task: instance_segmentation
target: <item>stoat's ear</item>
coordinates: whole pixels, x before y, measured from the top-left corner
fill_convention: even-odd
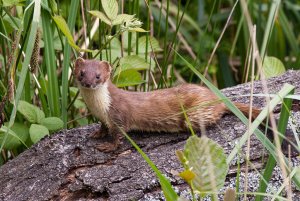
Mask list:
[[[103,68],[110,74],[112,69],[110,64],[106,61],[100,61],[100,67]]]
[[[85,61],[83,58],[79,57],[78,57],[75,62],[75,68],[77,68],[83,65]]]

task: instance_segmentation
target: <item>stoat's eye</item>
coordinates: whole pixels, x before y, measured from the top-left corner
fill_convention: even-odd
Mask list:
[[[80,76],[83,77],[85,73],[84,71],[80,71]]]
[[[100,74],[97,74],[96,77],[97,80],[101,79],[100,78]]]

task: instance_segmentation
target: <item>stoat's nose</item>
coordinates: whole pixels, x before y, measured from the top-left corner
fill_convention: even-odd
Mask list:
[[[92,83],[88,82],[81,82],[81,85],[85,87],[90,88],[92,85]]]

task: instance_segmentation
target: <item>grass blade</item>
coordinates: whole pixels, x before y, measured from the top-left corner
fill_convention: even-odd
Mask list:
[[[160,184],[164,193],[165,197],[167,201],[174,201],[178,200],[178,196],[172,187],[171,183],[167,180],[167,179],[160,171],[150,159],[139,147],[123,130],[121,130],[123,134],[135,148],[141,155],[151,168],[156,174],[157,177],[159,178]]]
[[[51,21],[52,20],[50,14],[45,10],[42,11],[42,17],[43,35],[45,46],[44,44],[45,51],[44,56],[44,60],[47,70],[48,80],[47,91],[47,95],[50,111],[51,116],[55,116],[58,117],[60,116],[60,112],[59,93],[58,81],[56,71],[56,59],[54,45],[53,33]]]
[[[69,68],[71,51],[71,47],[67,41],[68,41],[67,37],[65,40],[64,53],[63,67],[62,74],[62,119],[64,123],[64,128],[68,127],[67,126],[67,121],[68,115],[67,117],[68,99],[68,80]],[[68,18],[68,26],[71,32],[74,29],[75,25],[76,17],[79,5],[79,0],[73,0],[71,3],[70,10],[70,14]]]
[[[283,104],[281,110],[278,127],[278,132],[284,134],[286,130],[289,117],[292,104],[292,99],[288,99],[286,98],[283,100]],[[270,155],[267,162],[266,167],[263,174],[263,178],[261,178],[258,190],[258,192],[264,193],[265,191],[266,193],[267,183],[271,178],[273,171],[274,168],[276,164],[276,161],[273,156]],[[259,201],[263,200],[264,197],[260,195],[257,195],[255,199],[255,201]],[[283,139],[283,137],[281,136],[279,136],[280,142],[281,143]],[[293,91],[289,94],[293,94],[294,90]]]

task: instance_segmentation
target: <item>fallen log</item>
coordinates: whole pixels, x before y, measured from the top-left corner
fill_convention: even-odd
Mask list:
[[[153,172],[142,158],[128,142],[124,140],[122,146],[114,152],[108,153],[103,153],[97,150],[95,145],[99,143],[98,139],[89,138],[89,134],[98,129],[99,125],[94,124],[84,127],[67,130],[63,130],[45,138],[0,168],[0,200],[103,200],[161,200],[163,197],[158,180]],[[134,140],[169,179],[180,195],[187,196],[189,191],[185,182],[172,172],[183,170],[174,152],[183,149],[185,140],[189,137],[188,133],[171,134],[167,133],[141,133],[137,132],[129,134]],[[237,140],[246,131],[246,126],[233,115],[225,115],[217,124],[207,128],[206,135],[221,145],[227,154],[232,150]],[[260,170],[263,166],[262,158],[267,156],[267,152],[255,136],[251,136],[250,158],[252,165],[248,174],[248,191],[254,192],[258,185],[259,177],[257,172],[253,170],[253,167]],[[300,71],[290,71],[281,76],[269,79],[267,83],[270,93],[277,93],[285,82],[296,86],[295,94],[300,94]],[[221,90],[227,96],[237,96],[236,101],[245,103],[249,102],[249,97],[238,97],[250,93],[250,84],[248,83]],[[233,162],[230,168],[224,189],[229,187],[235,188],[236,166]],[[276,168],[270,185],[275,188],[279,188],[283,179],[279,168]],[[299,102],[295,101],[293,108],[293,117],[299,125],[300,119]],[[254,106],[262,108],[265,104],[264,97],[254,97]],[[257,80],[254,84],[254,93],[262,93],[262,84]],[[299,166],[299,160],[296,154],[290,158],[294,166]],[[240,185],[242,190],[245,177],[242,165],[242,173],[240,177]],[[294,187],[293,192],[295,200],[299,199],[300,193]]]

